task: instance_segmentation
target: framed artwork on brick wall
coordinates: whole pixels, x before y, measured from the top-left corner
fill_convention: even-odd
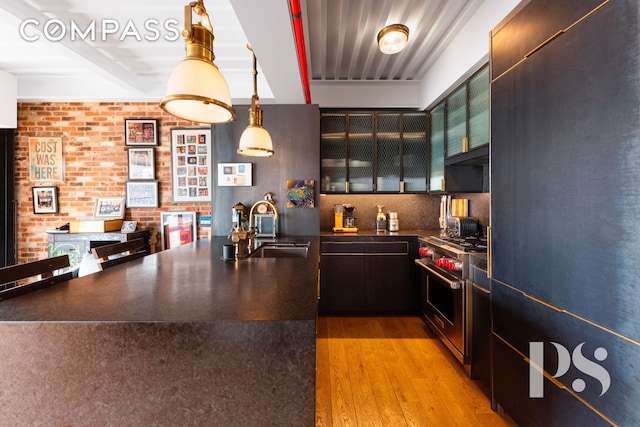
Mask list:
[[[128,174],[129,180],[151,180],[155,179],[155,148],[147,148],[137,147],[128,149]]]
[[[37,214],[58,213],[57,187],[53,186],[38,186],[32,188],[33,212]]]
[[[126,184],[126,208],[144,208],[146,207],[155,208],[159,206],[158,194],[158,181],[128,181]]]
[[[125,119],[125,145],[134,146],[158,146],[158,119]]]
[[[30,181],[47,183],[56,182],[64,182],[64,168],[63,143],[61,137],[29,137],[29,177]]]
[[[210,169],[211,161],[211,128],[173,128],[171,134],[172,193],[172,202],[211,202],[211,173]]]

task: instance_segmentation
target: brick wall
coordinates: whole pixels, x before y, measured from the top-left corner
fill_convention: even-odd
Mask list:
[[[15,161],[17,213],[17,255],[19,263],[47,257],[47,229],[55,228],[70,221],[92,216],[97,197],[125,196],[128,173],[128,161],[124,130],[124,120],[130,118],[153,118],[159,120],[159,144],[156,148],[156,178],[159,182],[159,208],[126,208],[125,220],[138,221],[138,229],[160,230],[160,211],[193,211],[207,216],[211,210],[210,203],[172,203],[170,129],[177,127],[191,127],[193,123],[178,119],[162,111],[156,103],[90,103],[66,102],[61,103],[19,103]],[[29,182],[29,160],[28,143],[29,137],[62,137],[65,169],[63,183]],[[59,214],[33,214],[32,185],[57,185],[59,209]],[[207,230],[198,229],[199,238],[207,235]]]

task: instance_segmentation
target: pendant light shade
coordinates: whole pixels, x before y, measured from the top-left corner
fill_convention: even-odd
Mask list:
[[[214,38],[212,28],[202,0],[185,5],[185,28],[182,33],[185,40],[186,55],[177,65],[172,72],[167,83],[165,95],[160,102],[160,107],[169,113],[177,117],[199,123],[224,123],[235,120],[235,112],[231,104],[231,95],[227,84],[222,74],[213,62],[214,56],[212,46]],[[192,9],[201,17],[201,22],[192,26]]]
[[[395,24],[384,27],[378,34],[377,39],[380,50],[386,54],[394,54],[399,52],[405,47],[408,42],[409,30],[405,25],[399,24]]]
[[[241,136],[239,143],[238,153],[245,156],[268,157],[273,155],[273,151],[272,140],[267,130],[262,125],[262,110],[259,104],[259,98],[257,92],[257,63],[255,53],[253,53],[253,77],[254,91],[251,106],[249,110],[249,125],[244,131]],[[253,52],[251,46],[247,47]]]
[[[261,126],[253,126],[249,125],[243,132],[240,139],[238,153],[247,156],[268,157],[274,154],[271,138],[267,130]]]

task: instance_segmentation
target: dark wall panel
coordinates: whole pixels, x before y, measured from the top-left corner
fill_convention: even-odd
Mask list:
[[[321,116],[317,105],[263,105],[264,116],[263,124],[271,136],[273,142],[274,154],[271,158],[245,157],[236,153],[241,134],[248,125],[248,106],[235,105],[237,120],[231,123],[212,126],[213,132],[214,156],[213,160],[214,172],[214,187],[212,201],[212,235],[228,235],[231,227],[232,207],[239,202],[245,205],[248,209],[256,202],[263,199],[266,192],[272,192],[280,214],[279,230],[281,235],[315,235],[319,233],[319,214],[318,203],[320,167],[319,121]],[[286,208],[286,181],[293,179],[316,179],[316,208]],[[253,187],[217,187],[217,163],[252,163],[253,171]]]
[[[509,73],[492,84],[492,220],[494,264],[493,275],[497,279],[639,341],[640,329],[638,279],[640,275],[640,240],[638,212],[640,208],[640,77],[638,51],[638,2],[625,0],[612,2],[536,53]]]
[[[599,380],[577,369],[575,363],[571,364],[568,371],[557,379],[568,391],[573,390],[574,381],[584,381],[585,389],[580,392],[574,390],[574,394],[583,399],[619,425],[640,425],[640,409],[637,404],[640,400],[640,371],[635,369],[636,361],[640,360],[640,349],[638,345],[569,314],[540,303],[507,286],[494,282],[492,286],[493,334],[510,344],[513,348],[526,357],[530,357],[530,342],[544,342],[544,369],[552,376],[558,371],[558,353],[551,341],[564,346],[570,354],[583,342],[580,352],[584,357],[605,369],[611,382],[603,395],[603,385]],[[514,382],[497,363],[495,367],[496,384],[506,384]],[[528,399],[528,377],[529,367],[526,362],[518,375],[524,377],[525,381],[521,384],[526,390],[526,395]],[[592,417],[591,410],[581,404],[575,416]],[[605,360],[599,361],[594,356],[598,348],[606,349],[607,354]],[[546,395],[545,402],[552,400]]]

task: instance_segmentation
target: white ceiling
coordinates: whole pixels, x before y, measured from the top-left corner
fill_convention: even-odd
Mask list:
[[[17,77],[19,101],[157,101],[163,96],[164,86],[171,70],[184,54],[184,40],[173,31],[162,28],[165,21],[176,31],[182,31],[185,0],[110,0],[103,2],[80,0],[0,0],[0,69]],[[416,95],[402,98],[408,91],[415,92],[434,65],[478,10],[490,4],[508,4],[495,10],[494,14],[478,36],[488,41],[488,29],[501,19],[516,1],[512,0],[301,0],[303,22],[312,102],[332,107],[331,94],[340,93],[343,98],[353,89],[368,90],[372,86],[385,88],[398,96],[397,100],[387,99],[389,106],[417,107]],[[215,62],[228,81],[234,103],[249,103],[252,91],[252,57],[245,45],[250,41],[258,60],[258,91],[262,103],[305,103],[288,0],[204,0],[213,25]],[[376,34],[384,25],[399,22],[410,28],[410,42],[405,50],[395,55],[384,55],[376,49]],[[96,25],[95,36],[72,40],[70,36],[72,21],[83,32],[93,21]],[[48,40],[42,32],[48,22],[50,36],[59,35],[62,28],[68,32],[60,41]],[[159,38],[144,26],[156,19]],[[101,27],[113,28],[116,23],[121,27],[110,34],[103,33]],[[38,41],[26,41],[24,37],[38,37]],[[23,37],[20,33],[21,24],[26,24]]]

